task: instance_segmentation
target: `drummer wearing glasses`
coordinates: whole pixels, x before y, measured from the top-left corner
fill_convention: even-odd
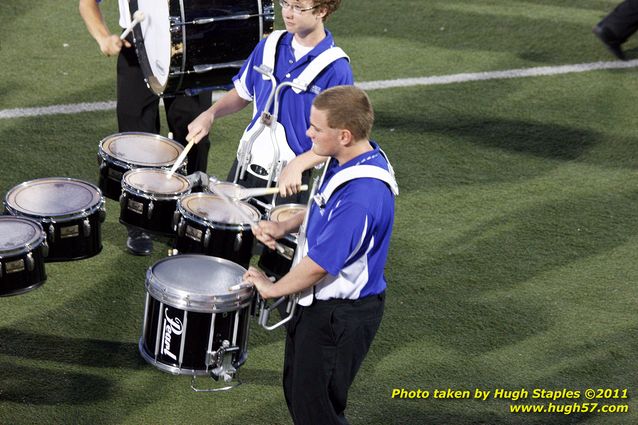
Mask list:
[[[330,157],[325,174],[312,204],[306,225],[306,255],[274,285],[261,271],[252,267],[244,274],[244,280],[253,283],[264,300],[301,293],[297,308],[287,328],[283,376],[284,393],[294,424],[347,424],[345,413],[348,390],[373,340],[383,314],[386,283],[384,272],[394,220],[394,196],[399,193],[390,164],[377,144],[369,140],[373,119],[373,110],[367,95],[359,88],[350,85],[328,89],[317,96],[311,110],[308,134],[313,143],[314,154]],[[272,248],[275,241],[287,233],[297,231],[303,220],[303,212],[283,222],[262,221],[253,230],[258,239]]]
[[[309,124],[310,107],[317,94],[332,86],[353,84],[353,75],[346,54],[333,56],[326,61],[327,53],[344,52],[335,47],[332,35],[324,26],[324,22],[340,6],[340,0],[279,0],[286,31],[276,31],[258,44],[233,80],[234,88],[189,124],[187,138],[198,142],[207,135],[216,119],[236,113],[253,102],[255,112],[242,138],[242,144],[247,140],[259,125],[260,113],[265,110],[273,90],[273,81],[253,68],[265,65],[262,69],[270,70],[278,86],[303,76],[309,83],[304,91],[282,86],[281,90],[270,109],[271,113],[278,106],[278,124],[284,139],[280,153],[279,162],[284,160],[288,163],[277,177],[281,197],[297,194],[297,198],[287,198],[285,202],[304,202],[303,195],[299,190],[301,185],[308,182],[311,168],[325,161],[325,158],[312,152],[310,139],[306,136],[305,131]],[[247,187],[263,187],[269,183],[262,167],[250,165],[244,174],[244,179],[238,179],[237,183]],[[264,155],[256,148],[252,153],[252,160],[255,164],[272,163],[271,158],[260,158]],[[229,181],[234,181],[238,164],[236,159],[228,176]],[[262,142],[258,139],[255,143],[256,147]],[[262,134],[270,133],[267,129]]]

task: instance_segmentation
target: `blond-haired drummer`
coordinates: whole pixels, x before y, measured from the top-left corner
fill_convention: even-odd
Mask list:
[[[324,91],[316,97],[311,110],[308,134],[313,143],[312,151],[317,155],[330,157],[325,175],[311,206],[306,225],[306,245],[297,247],[307,254],[274,285],[261,271],[251,267],[243,279],[253,283],[264,299],[277,298],[301,292],[302,296],[287,329],[284,369],[284,391],[294,424],[329,424],[346,423],[345,412],[348,390],[369,348],[382,318],[386,284],[384,270],[390,243],[394,216],[394,196],[398,191],[390,164],[378,145],[369,139],[373,121],[373,111],[369,99],[363,91],[353,86],[339,86]],[[258,239],[272,248],[275,240],[299,227],[303,219],[303,213],[282,222],[261,222],[254,232]]]

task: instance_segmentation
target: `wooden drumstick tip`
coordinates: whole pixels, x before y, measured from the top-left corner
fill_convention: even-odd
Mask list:
[[[133,20],[138,22],[142,22],[145,18],[145,17],[144,13],[140,10],[137,10],[133,15]]]

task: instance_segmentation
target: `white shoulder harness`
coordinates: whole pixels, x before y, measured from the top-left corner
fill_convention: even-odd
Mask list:
[[[306,67],[298,77],[294,79],[294,83],[299,84],[302,88],[292,87],[295,93],[306,91],[311,82],[327,67],[332,63],[341,58],[346,58],[349,62],[349,58],[341,48],[337,47],[331,47],[320,54]],[[274,70],[277,46],[280,39],[287,32],[284,30],[278,30],[271,33],[268,37],[265,44],[262,62],[262,65],[272,72]],[[267,75],[262,75],[262,79],[268,79]]]
[[[368,165],[360,165],[347,168],[335,174],[328,183],[325,189],[314,197],[315,202],[321,209],[325,206],[335,190],[348,181],[360,178],[374,178],[383,181],[388,185],[395,196],[399,194],[399,190],[392,167],[388,161],[389,171],[376,166]]]

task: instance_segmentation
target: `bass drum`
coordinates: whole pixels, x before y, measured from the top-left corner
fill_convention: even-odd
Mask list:
[[[11,189],[6,195],[4,203],[7,211],[12,215],[27,217],[38,221],[42,226],[47,236],[49,251],[46,261],[60,261],[80,259],[91,257],[99,253],[102,249],[101,236],[101,225],[105,219],[106,215],[104,198],[99,188],[92,184],[81,180],[61,177],[37,179],[25,182]]]
[[[184,149],[182,145],[170,139],[155,134],[139,132],[127,132],[114,134],[103,139],[99,144],[98,156],[99,172],[99,186],[106,197],[117,201],[121,194],[121,182],[123,174],[131,169],[140,168],[160,168],[169,171]],[[177,171],[182,174],[186,174],[186,159]]]
[[[162,259],[149,268],[146,278],[146,300],[142,333],[139,343],[140,353],[146,361],[163,371],[181,375],[205,375],[210,374],[225,381],[232,379],[236,371],[246,360],[249,322],[249,306],[254,296],[254,287],[243,285],[236,288],[246,270],[239,265],[223,259],[201,255],[181,255]]]
[[[139,9],[144,13],[145,19],[133,29],[133,38],[141,68],[150,89],[158,95],[173,95],[186,92],[190,94],[207,88],[224,87],[231,84],[231,80],[260,40],[272,32],[274,24],[273,0],[168,0],[159,2],[155,0],[130,0],[129,5],[131,16]]]
[[[24,217],[0,216],[0,296],[18,295],[41,286],[46,281],[44,258],[47,254],[48,248],[44,231],[40,223]]]
[[[199,253],[227,259],[247,268],[251,259],[254,240],[254,236],[251,229],[251,223],[244,219],[242,215],[216,195],[208,193],[196,193],[185,196],[178,201],[174,222],[176,234],[175,249],[180,253]],[[235,201],[238,208],[242,209],[247,216],[252,217],[254,221],[258,221],[260,217],[258,210],[250,204],[239,201]]]

